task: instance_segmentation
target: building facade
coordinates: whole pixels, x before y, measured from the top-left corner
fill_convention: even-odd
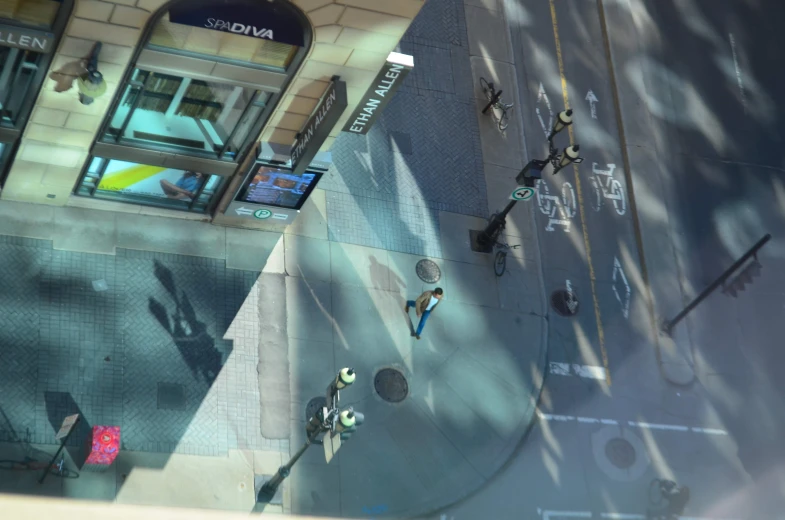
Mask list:
[[[325,158],[314,152],[327,152],[393,52],[425,0],[112,0],[0,0],[0,199],[204,219],[220,224],[265,228],[270,216],[289,224],[318,181]]]

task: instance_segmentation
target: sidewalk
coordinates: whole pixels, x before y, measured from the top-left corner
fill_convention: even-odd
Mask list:
[[[59,419],[79,411],[86,420],[78,434],[84,437],[87,425],[114,424],[122,426],[123,450],[109,473],[85,474],[75,482],[51,478],[42,489],[27,485],[16,473],[0,472],[0,490],[141,504],[252,510],[254,475],[269,475],[303,443],[306,403],[323,394],[330,379],[344,365],[357,369],[358,381],[341,394],[343,406],[352,405],[365,414],[365,422],[328,465],[319,446],[310,448],[285,483],[283,506],[266,506],[265,511],[357,517],[376,515],[413,516],[447,506],[481,487],[507,460],[531,424],[543,376],[548,330],[532,204],[522,203],[508,217],[508,241],[523,245],[508,260],[507,274],[495,277],[491,257],[470,251],[468,230],[484,228],[486,214],[504,207],[523,159],[518,119],[502,135],[491,118],[480,114],[484,99],[476,80],[481,74],[515,92],[508,37],[501,43],[488,35],[507,34],[502,22],[474,2],[465,6],[446,0],[430,0],[401,42],[401,51],[415,54],[415,70],[367,138],[346,136],[336,142],[333,167],[293,225],[282,233],[213,227],[202,222],[123,213],[121,206],[112,212],[0,202],[0,280],[4,289],[4,348],[0,355],[0,441],[0,458],[19,458],[23,440],[52,453]],[[411,337],[403,302],[437,285],[445,290],[445,301],[431,317],[420,342]],[[385,402],[375,391],[374,376],[382,368],[397,368],[407,380],[408,394],[400,403]],[[415,264],[427,256],[439,266],[441,277],[434,285],[425,283],[416,275]],[[77,465],[79,441],[75,438],[67,450]]]
[[[78,411],[88,424],[119,424],[123,429],[123,452],[109,474],[86,474],[77,481],[50,480],[40,492],[57,496],[101,499],[133,504],[164,504],[247,510],[253,505],[253,474],[273,474],[290,447],[301,446],[306,401],[323,394],[330,377],[343,365],[355,367],[359,381],[343,393],[343,405],[354,405],[366,415],[366,423],[328,466],[318,447],[305,454],[286,483],[291,492],[283,509],[295,512],[358,516],[382,504],[393,514],[416,513],[450,503],[480,485],[504,463],[530,420],[544,358],[539,302],[504,278],[497,281],[489,259],[465,249],[466,228],[442,228],[442,248],[453,258],[435,259],[441,268],[446,300],[429,322],[421,341],[411,338],[402,303],[426,288],[413,271],[418,256],[345,244],[299,235],[217,228],[197,222],[8,203],[1,204],[4,233],[13,228],[45,240],[3,238],[0,245],[6,268],[3,282],[19,296],[8,304],[22,310],[16,329],[5,325],[3,390],[4,438],[26,436],[52,453],[58,419]],[[168,302],[158,269],[172,273],[172,281],[211,335],[222,328],[210,322],[210,297],[216,297],[216,279],[230,277],[247,282],[238,311],[228,311],[222,366],[212,364],[210,352],[192,353],[199,343],[172,344],[151,301]],[[397,367],[408,379],[409,395],[400,405],[383,402],[374,392],[372,375],[382,367]],[[222,256],[227,264],[265,263],[263,274],[254,282],[249,272],[226,269],[215,277],[217,260],[179,255],[175,251],[194,247],[192,237],[213,244],[204,253]],[[53,250],[45,239],[60,225],[75,226],[68,248],[114,250],[114,255]],[[185,395],[179,406],[162,404],[178,398],[161,394],[161,383],[182,385]],[[3,473],[0,482],[2,491],[29,490],[24,481]],[[150,235],[143,249],[167,252],[151,253],[121,248],[137,238],[141,228]],[[287,349],[271,342],[265,328],[284,326]],[[270,300],[279,309],[285,302],[286,322],[267,322]],[[61,315],[48,317],[58,328],[49,330],[44,324],[48,305],[60,306]],[[260,289],[282,283],[285,292],[274,295]],[[49,345],[29,341],[39,327]],[[534,286],[535,276],[520,268],[518,275]],[[91,282],[101,278],[109,287],[98,293]],[[324,193],[316,194],[313,212],[323,205]],[[79,444],[75,439],[68,448],[75,460]],[[259,374],[279,374],[273,378],[253,377],[257,362]],[[2,458],[20,459],[5,446]],[[207,383],[211,369],[218,373],[211,386]],[[6,316],[15,321],[15,311],[6,306]]]

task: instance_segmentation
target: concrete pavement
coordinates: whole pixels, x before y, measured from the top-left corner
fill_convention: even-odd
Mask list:
[[[286,483],[286,511],[361,517],[380,505],[391,514],[412,514],[451,503],[482,484],[505,462],[531,420],[544,364],[542,301],[531,259],[511,259],[511,274],[497,280],[489,258],[467,250],[468,225],[481,223],[443,214],[442,243],[446,258],[434,259],[441,269],[445,300],[429,322],[420,342],[412,338],[402,304],[428,287],[414,273],[418,256],[327,241],[323,217],[296,229],[313,236],[216,228],[196,222],[9,203],[2,203],[4,227],[46,239],[56,221],[89,228],[102,218],[102,232],[75,233],[66,247],[77,249],[79,245],[116,254],[68,253],[76,264],[94,265],[98,260],[113,262],[115,274],[104,293],[121,297],[125,342],[114,346],[104,364],[123,360],[117,392],[121,402],[83,386],[94,377],[82,351],[72,346],[62,362],[80,367],[78,380],[61,376],[22,382],[35,397],[43,387],[69,396],[90,425],[110,421],[123,427],[125,449],[110,472],[61,483],[56,479],[47,493],[139,504],[198,504],[203,507],[249,509],[253,474],[272,474],[289,451],[301,446],[307,401],[322,394],[330,378],[341,366],[354,366],[359,380],[342,394],[342,405],[353,405],[366,414],[366,423],[328,466],[318,446],[305,454]],[[232,343],[227,355],[214,367],[204,365],[210,353],[193,359],[193,344],[184,345],[150,336],[158,364],[176,382],[173,372],[182,363],[189,414],[161,409],[161,402],[148,404],[158,425],[129,412],[129,390],[140,396],[156,385],[152,366],[137,374],[133,359],[139,344],[131,335],[161,329],[161,317],[152,306],[146,318],[135,302],[166,301],[168,283],[174,284],[194,309],[195,323],[204,321],[210,307],[196,286],[215,283],[197,256],[191,262],[176,251],[193,247],[194,236],[215,246],[204,251],[236,265],[265,262],[260,274],[242,292],[223,334],[221,325],[211,329]],[[56,429],[55,405],[43,399],[52,426],[20,427],[24,403],[3,401],[4,410],[16,406],[3,431],[23,443],[30,429],[34,439],[50,439]],[[408,380],[408,397],[397,405],[385,402],[374,392],[374,373],[387,366],[400,370]],[[60,301],[73,308],[89,297],[95,272],[66,271],[75,294]],[[148,236],[145,254],[126,266],[128,234],[144,227]],[[32,268],[21,278],[33,294],[47,294],[51,283]],[[46,240],[8,241],[4,253],[46,251]],[[92,394],[115,407],[120,415],[104,415],[83,399]],[[6,368],[18,366],[20,342],[9,337]],[[324,194],[318,191],[304,217],[324,210]],[[182,416],[187,421],[166,432],[160,422]],[[20,491],[24,482],[3,478],[3,490]],[[214,368],[214,379],[203,394],[194,392],[208,374]],[[227,427],[232,441],[217,441],[215,452],[207,447]],[[159,453],[145,453],[153,446],[135,441],[137,434],[157,444]],[[80,442],[75,440],[69,454],[78,463]],[[27,310],[31,326],[39,319],[35,308]],[[225,412],[209,402],[227,399]],[[162,434],[171,439],[172,447],[160,445]],[[40,270],[50,271],[45,255]],[[161,284],[161,295],[149,291]],[[51,249],[53,258],[66,253]],[[180,491],[169,493],[164,483]],[[2,458],[20,459],[10,452]]]
[[[466,4],[468,35],[460,37],[472,50],[470,98],[460,101],[476,114],[483,161],[481,203],[470,197],[454,213],[437,210],[433,222],[425,212],[409,223],[407,204],[433,205],[426,192],[410,192],[393,215],[377,220],[365,211],[367,229],[354,228],[335,177],[315,193],[291,228],[264,232],[213,227],[178,214],[183,220],[124,214],[121,206],[106,204],[110,212],[6,203],[0,204],[0,250],[7,261],[6,280],[16,298],[5,302],[25,312],[8,312],[5,367],[2,409],[14,408],[3,424],[2,458],[18,459],[26,449],[53,452],[57,418],[78,410],[90,425],[114,423],[123,427],[123,451],[108,473],[86,474],[76,481],[51,479],[39,490],[13,473],[0,476],[0,490],[140,504],[251,510],[254,476],[269,475],[303,443],[306,403],[321,394],[339,367],[353,366],[359,380],[342,394],[342,405],[352,405],[365,414],[366,422],[328,465],[318,445],[306,452],[284,485],[284,503],[264,510],[349,517],[418,515],[446,506],[484,485],[505,463],[530,427],[544,376],[547,345],[547,312],[533,203],[521,203],[509,216],[506,240],[523,247],[513,251],[503,278],[493,275],[492,257],[470,251],[468,231],[486,225],[477,208],[505,206],[523,160],[519,119],[501,134],[491,117],[479,115],[484,97],[476,80],[479,75],[514,86],[509,37],[491,37],[487,25],[505,28],[481,5]],[[445,290],[445,300],[431,318],[420,341],[412,338],[403,303],[436,284]],[[387,403],[375,392],[374,376],[382,368],[396,368],[408,381],[408,396],[400,403]],[[417,277],[414,266],[424,256],[406,253],[414,238],[441,270],[439,282],[428,285]],[[67,464],[79,466],[79,439],[72,439]],[[428,89],[427,75],[438,72],[425,67],[414,80],[418,88]],[[433,1],[430,22],[453,3]],[[413,174],[396,162],[392,183]],[[45,319],[46,347],[34,340]],[[379,240],[364,241],[369,228]]]

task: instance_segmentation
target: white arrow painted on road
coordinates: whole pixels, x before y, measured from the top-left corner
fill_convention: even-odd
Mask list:
[[[614,265],[612,278],[613,284],[613,290],[615,295],[621,306],[624,317],[628,319],[629,312],[631,289],[624,273],[621,265],[617,257],[614,257]],[[623,302],[621,295],[620,295],[615,283],[617,279],[617,275],[619,276],[625,288],[626,294]]]
[[[588,379],[602,380],[606,380],[606,371],[604,367],[587,365],[571,364],[559,362],[549,362],[549,370],[551,374],[565,376],[576,376]]]
[[[536,112],[542,128],[545,134],[546,138],[549,136],[552,128],[553,120],[553,113],[550,101],[544,89],[544,85],[540,82],[538,91]],[[539,105],[543,100],[549,112],[547,126],[541,114]]]
[[[236,209],[236,213],[239,215],[250,215],[254,212],[252,211],[254,210],[242,207]]]
[[[591,116],[593,119],[597,119],[596,107],[596,103],[599,101],[591,89],[590,89],[587,94],[585,98],[589,103],[590,105]]]

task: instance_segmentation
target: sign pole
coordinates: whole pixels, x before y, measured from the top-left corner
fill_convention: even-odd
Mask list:
[[[64,449],[67,442],[74,430],[74,426],[78,424],[80,420],[78,415],[70,426],[67,433],[63,439],[58,449],[55,454],[47,465],[41,477],[38,481],[39,485],[43,483],[51,468],[55,463],[58,457]]]
[[[694,299],[680,312],[672,319],[665,321],[662,325],[661,331],[669,336],[672,334],[673,327],[678,323],[690,312],[732,275],[737,269],[743,265],[745,261],[756,254],[771,238],[771,234],[767,233],[749,250]]]

